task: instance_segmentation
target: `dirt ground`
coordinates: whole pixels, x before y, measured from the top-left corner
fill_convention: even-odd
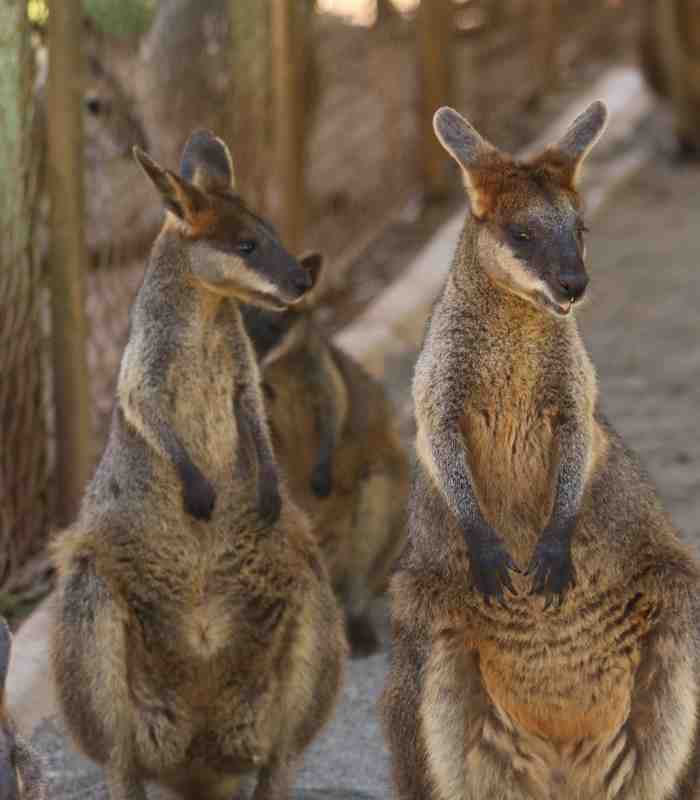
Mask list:
[[[700,180],[700,167],[678,167],[660,156],[610,199],[592,229],[589,240],[589,268],[591,276],[591,299],[581,314],[582,328],[599,375],[603,409],[631,447],[638,452],[657,485],[675,523],[689,539],[700,544],[700,319],[698,308],[700,304],[700,195],[696,189]]]

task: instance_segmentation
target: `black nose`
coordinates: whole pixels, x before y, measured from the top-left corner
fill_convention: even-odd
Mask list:
[[[311,275],[306,269],[301,268],[294,272],[291,280],[292,284],[296,290],[302,293],[310,288],[312,284]]]
[[[588,276],[581,271],[576,273],[562,273],[559,277],[559,282],[563,290],[570,299],[574,300],[578,300],[584,293],[588,284],[589,280]]]

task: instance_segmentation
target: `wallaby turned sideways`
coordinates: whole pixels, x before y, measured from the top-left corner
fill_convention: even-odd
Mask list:
[[[443,107],[435,116],[436,135],[462,168],[470,208],[445,289],[432,312],[413,386],[417,424],[417,465],[409,509],[409,543],[392,583],[394,651],[383,707],[399,798],[483,800],[683,800],[700,797],[698,723],[697,561],[681,543],[646,476],[599,411],[595,374],[572,313],[587,287],[582,209],[576,186],[581,164],[605,127],[607,109],[598,101],[577,118],[563,138],[531,161],[517,162],[488,144],[457,112]]]
[[[59,579],[52,659],[60,703],[70,732],[86,755],[104,765],[112,800],[145,800],[143,781],[159,781],[188,798],[232,798],[242,777],[257,776],[256,800],[286,798],[295,761],[330,714],[339,686],[345,651],[341,616],[306,516],[290,501],[273,457],[254,352],[237,309],[241,299],[278,309],[298,300],[310,286],[309,274],[286,252],[267,224],[250,212],[233,188],[230,156],[224,143],[202,130],[186,143],[179,176],[162,168],[137,149],[135,156],[161,195],[168,215],[153,248],[147,272],[131,313],[131,332],[121,365],[115,411],[108,444],[82,505],[78,520],[53,546]]]
[[[346,627],[353,655],[364,656],[375,652],[380,644],[369,615],[372,598],[384,590],[387,576],[405,541],[405,512],[408,489],[408,464],[395,428],[391,409],[381,385],[370,377],[348,354],[329,342],[313,319],[312,311],[318,300],[322,261],[320,254],[312,254],[303,259],[315,285],[300,302],[280,313],[249,306],[243,308],[243,318],[260,360],[274,448],[295,500],[308,512],[334,583],[345,609]]]
[[[16,727],[6,707],[5,686],[10,662],[12,643],[12,636],[5,620],[0,617],[0,800],[46,800],[46,793],[39,756],[33,750],[16,732]]]

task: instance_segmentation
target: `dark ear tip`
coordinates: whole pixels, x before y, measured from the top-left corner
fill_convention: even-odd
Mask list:
[[[185,147],[186,148],[192,145],[221,141],[210,129],[204,128],[198,128],[193,131],[188,138]]]
[[[600,125],[606,124],[609,116],[609,112],[607,106],[603,100],[596,100],[590,105],[588,110],[590,114],[598,120]]]

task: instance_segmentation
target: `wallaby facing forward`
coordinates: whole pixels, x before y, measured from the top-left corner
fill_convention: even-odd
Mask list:
[[[297,304],[280,313],[249,306],[243,308],[243,318],[260,360],[274,447],[295,499],[309,514],[335,586],[345,609],[347,631],[354,656],[366,656],[378,650],[379,642],[369,616],[371,600],[385,588],[386,578],[405,541],[405,511],[408,489],[408,463],[394,427],[391,408],[380,384],[369,376],[351,357],[329,342],[313,320],[312,311],[318,299],[318,285],[322,271],[321,255],[313,253],[302,260],[313,279],[314,288]]]
[[[414,394],[417,423],[417,466],[409,508],[409,543],[392,583],[394,646],[383,706],[398,798],[427,800],[688,800],[700,797],[698,723],[697,561],[682,544],[638,464],[599,412],[595,374],[570,311],[586,290],[584,228],[576,182],[581,163],[605,127],[606,109],[596,102],[576,120],[561,140],[532,161],[518,162],[495,149],[452,109],[439,109],[434,120],[438,139],[462,167],[470,208],[447,284],[433,311],[415,373]]]
[[[0,800],[45,800],[46,795],[39,756],[24,741],[17,733],[14,723],[6,707],[5,687],[11,656],[12,636],[5,620],[0,617]]]
[[[155,780],[190,798],[232,798],[243,776],[257,776],[256,800],[282,800],[287,795],[295,760],[330,714],[339,686],[345,649],[341,618],[324,565],[304,514],[289,499],[272,454],[254,352],[239,315],[239,299],[279,309],[299,299],[310,286],[309,274],[285,251],[266,223],[253,215],[233,189],[230,156],[224,144],[204,130],[191,136],[183,155],[180,176],[161,168],[141,151],[134,154],[161,195],[168,213],[131,314],[131,331],[119,374],[117,402],[107,447],[86,495],[77,521],[53,546],[60,579],[51,657],[66,725],[86,754],[105,766],[111,800],[145,800],[143,781]]]

